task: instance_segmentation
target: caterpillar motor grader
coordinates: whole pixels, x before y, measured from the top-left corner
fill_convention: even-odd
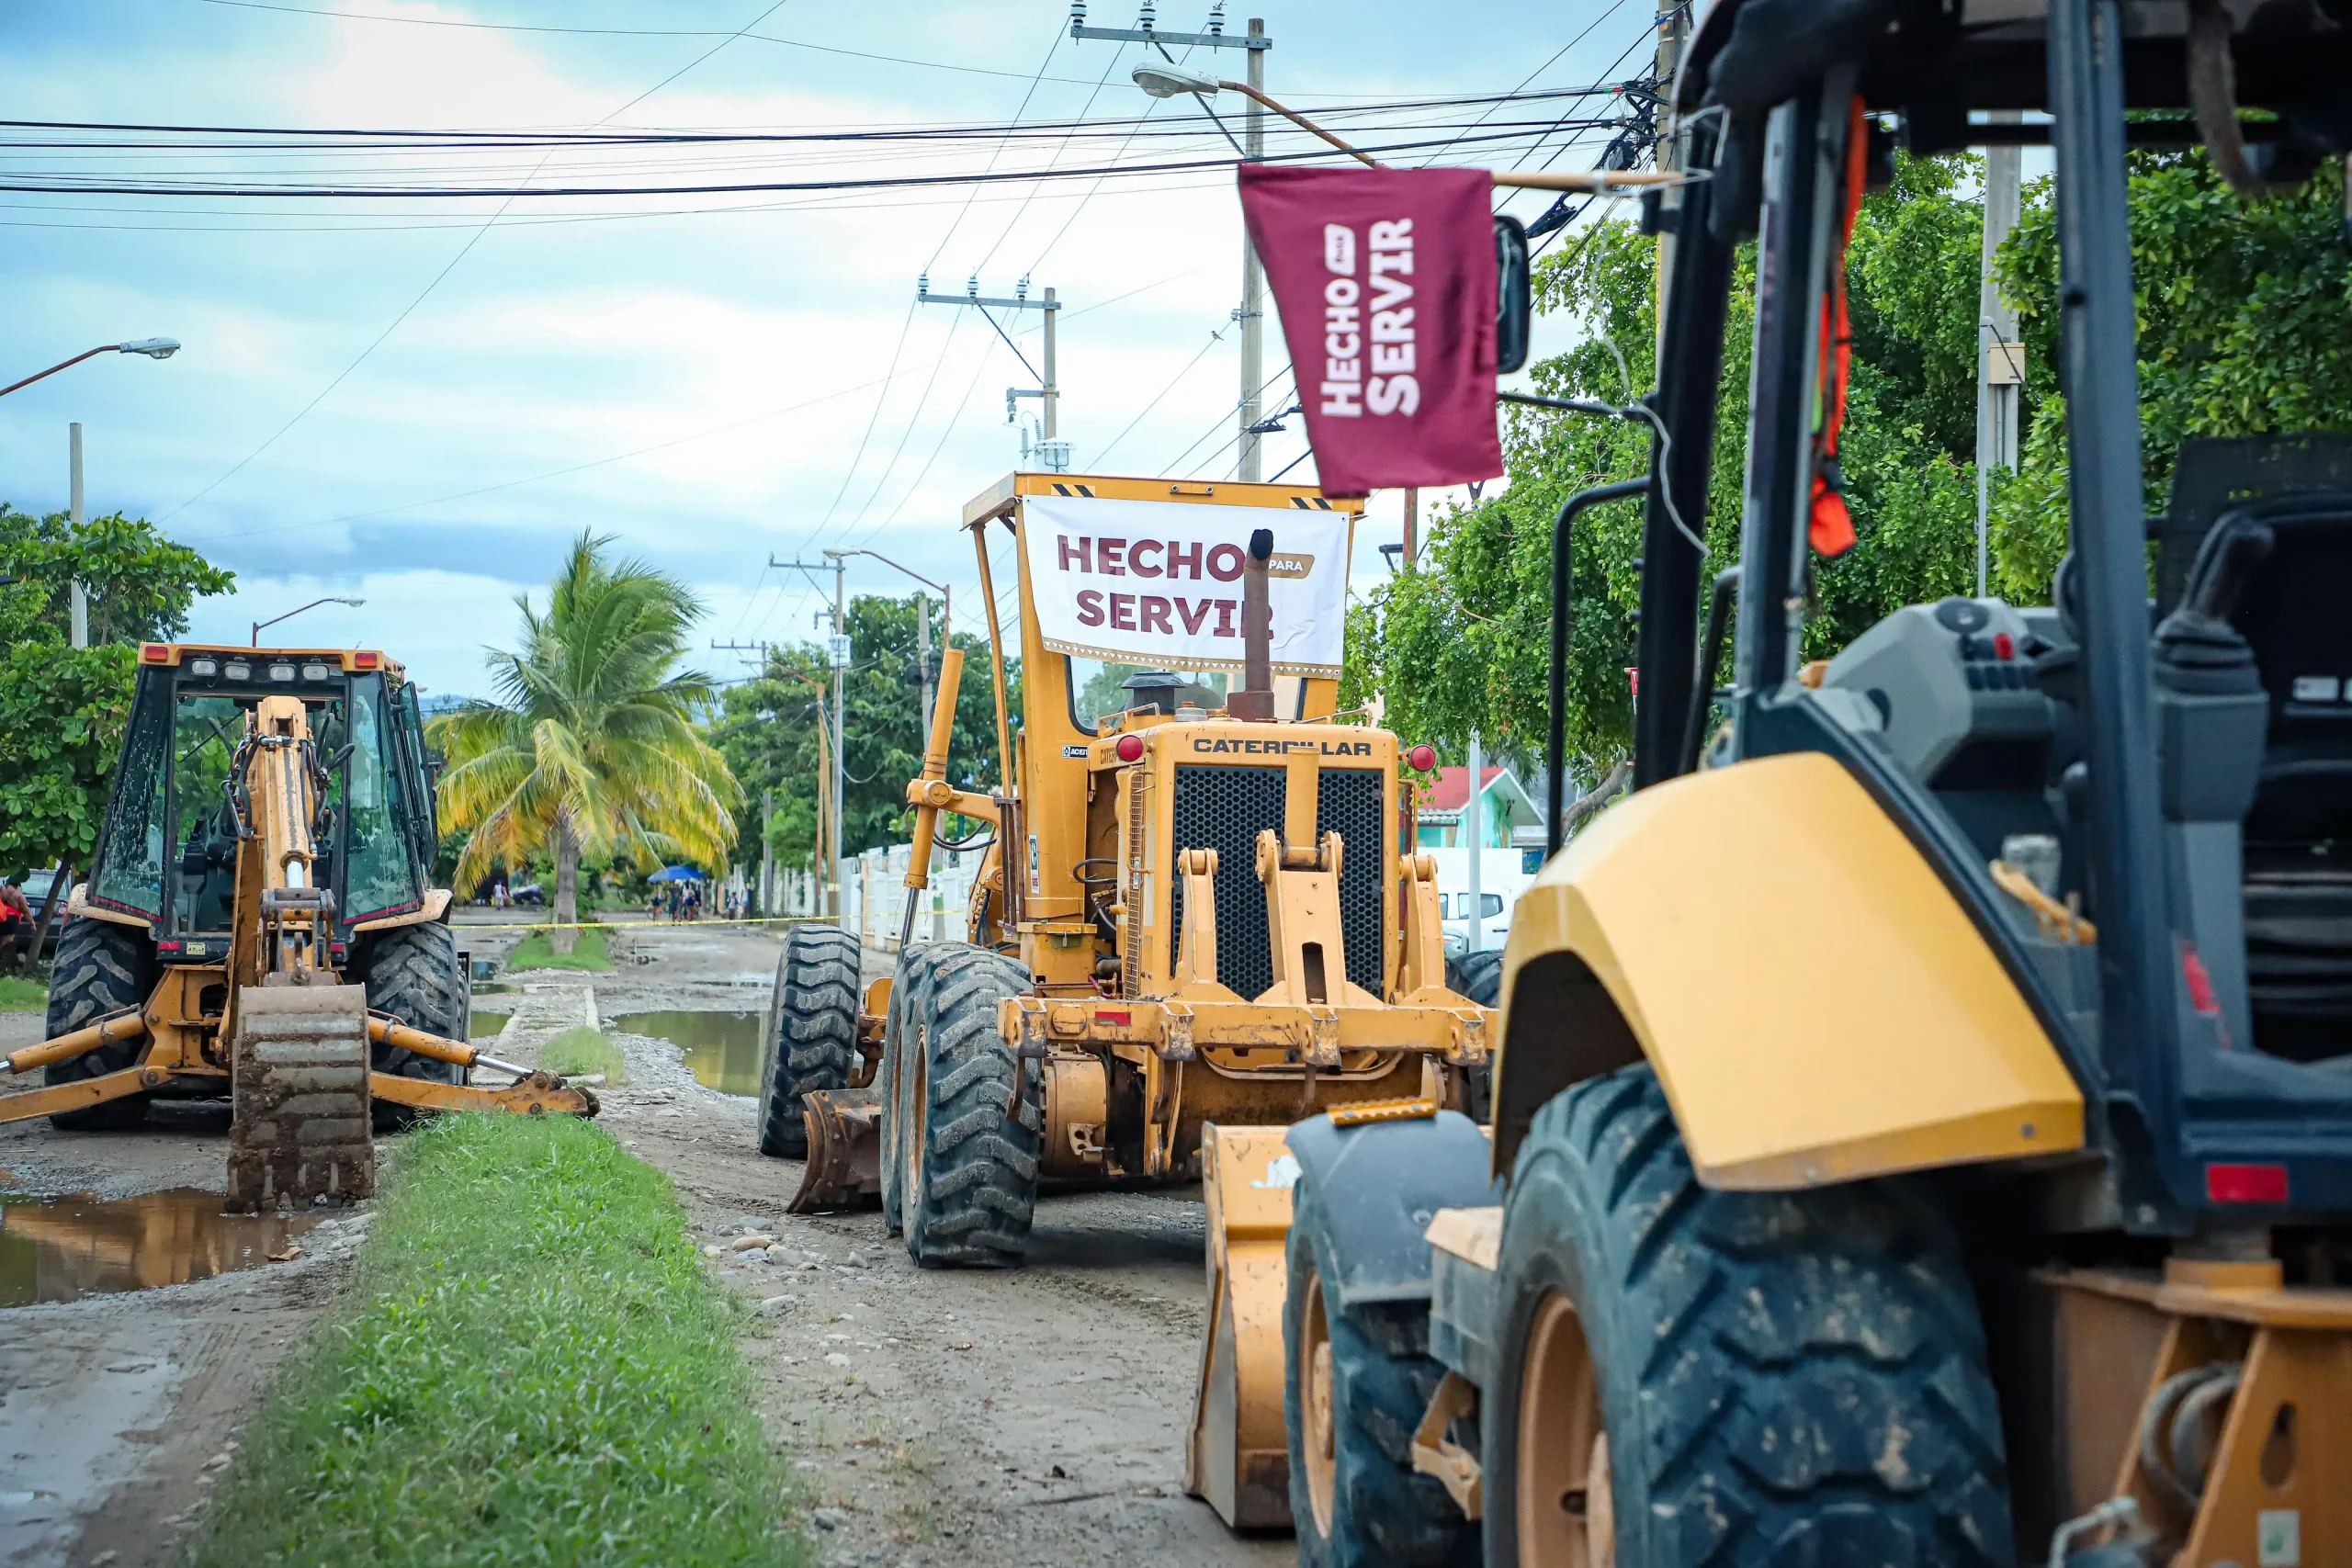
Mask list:
[[[2186,444],[2162,518],[2145,517],[2126,148],[2204,144],[2232,185],[2343,179],[2352,18],[2343,6],[2086,0],[1719,0],[1699,22],[1674,96],[1687,182],[1654,215],[1670,239],[1644,549],[1634,790],[1555,856],[1515,908],[1504,965],[1491,1145],[1449,1113],[1352,1129],[1323,1118],[1289,1131],[1299,1176],[1266,1227],[1287,1230],[1288,1483],[1303,1563],[1682,1567],[1794,1563],[2331,1568],[2352,1562],[2352,442],[2299,434]],[[1923,154],[2004,139],[2053,149],[2070,550],[2045,606],[1960,597],[1899,610],[1823,664],[1799,663],[1811,552],[1851,543],[1835,491],[1845,236],[1894,136]],[[1730,293],[1755,238],[1754,375],[1738,562],[1709,589],[1702,539]],[[1253,1201],[1261,1167],[1220,1173]],[[1731,687],[1715,691],[1729,622]]]
[[[992,826],[965,941],[902,948],[898,976],[857,1001],[855,942],[831,928],[793,929],[770,1007],[764,1147],[796,1153],[781,1134],[798,1113],[810,1163],[797,1208],[875,1193],[918,1264],[1001,1266],[1021,1261],[1040,1182],[1196,1176],[1213,1122],[1279,1127],[1321,1111],[1374,1118],[1413,1106],[1467,1108],[1481,1086],[1494,1013],[1448,987],[1432,860],[1411,852],[1410,775],[1435,757],[1334,708],[1352,511],[1310,489],[1017,473],[966,507],[989,617],[998,743],[1010,789],[981,795],[951,782],[948,750],[963,654],[947,651],[922,775],[908,786],[916,818],[909,890],[922,889],[942,811]],[[1193,1448],[1193,1487],[1246,1523],[1280,1503],[1279,1273],[1245,1229],[1212,1225],[1210,1322]],[[1018,643],[997,622],[991,535],[1017,558]],[[1234,671],[1236,688],[1147,668],[1118,681],[1117,662],[1139,659],[1185,671]],[[1023,713],[1012,715],[1006,663],[1018,653]]]
[[[472,1109],[594,1115],[594,1097],[549,1075],[495,1061],[465,1043],[471,983],[446,918],[451,894],[427,886],[437,837],[433,783],[413,682],[379,652],[143,644],[129,721],[89,880],[73,890],[53,967],[46,1040],[0,1060],[13,1075],[42,1069],[46,1087],[0,1097],[0,1122],[47,1114],[62,1128],[121,1129],[138,1125],[153,1100],[232,1098],[229,1197],[247,1208],[367,1195],[374,1189],[373,1130],[413,1111]],[[514,1081],[493,1089],[467,1081],[476,1065],[506,1072]]]

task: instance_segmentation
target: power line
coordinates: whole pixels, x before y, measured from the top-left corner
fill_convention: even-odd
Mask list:
[[[344,369],[274,433],[225,472],[157,520],[164,523],[213,491],[270,448],[356,370],[437,288],[499,220],[516,197],[511,195],[406,306]],[[604,118],[608,119],[645,100],[726,47],[728,40],[724,39]],[[782,7],[788,0],[776,0],[735,36]],[[552,150],[541,158],[541,168],[553,154]]]
[[[22,194],[107,195],[194,198],[441,200],[449,199],[712,195],[899,188],[1078,179],[1112,175],[1128,178],[1229,168],[1236,160],[1221,157],[1128,164],[1111,164],[1079,167],[805,180],[691,184],[548,186],[252,185],[165,180],[121,181],[52,175],[38,182],[21,175],[0,184],[0,191]],[[1514,142],[1557,132],[1556,122],[1536,130],[1514,129],[1439,141],[1430,139],[1366,144],[1365,152],[1392,154],[1430,147]],[[1266,164],[1320,162],[1343,156],[1320,146],[1256,159]]]

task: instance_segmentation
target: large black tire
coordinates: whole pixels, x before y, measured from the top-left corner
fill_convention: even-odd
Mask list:
[[[1521,1486],[1522,1405],[1544,1374],[1529,1366],[1537,1322],[1574,1323],[1597,1378],[1619,1564],[1631,1568],[1757,1568],[1791,1563],[1902,1563],[1907,1568],[1983,1568],[2014,1562],[2003,1437],[1978,1310],[1951,1225],[1929,1185],[1899,1178],[1792,1193],[1710,1191],[1699,1185],[1662,1092],[1648,1068],[1637,1066],[1576,1086],[1542,1109],[1514,1162],[1499,1259],[1497,1376],[1483,1410],[1488,1564],[1560,1561],[1575,1506],[1599,1506],[1556,1439],[1529,1441],[1529,1480]],[[1566,1413],[1558,1379],[1529,1418],[1553,1435]]]
[[[367,989],[368,1009],[386,1013],[413,1028],[453,1041],[466,1041],[469,1026],[469,982],[459,959],[453,929],[436,920],[368,933],[350,972]],[[467,1072],[457,1065],[380,1043],[371,1045],[371,1069],[383,1074],[451,1085],[465,1081]],[[371,1120],[377,1132],[398,1130],[414,1119],[409,1108],[390,1102],[371,1102]]]
[[[980,948],[962,948],[933,962],[921,999],[922,1052],[910,1057],[901,1080],[910,1112],[899,1135],[900,1208],[909,1255],[922,1267],[1009,1267],[1023,1261],[1031,1227],[1042,1145],[1041,1078],[1036,1062],[1022,1063],[998,1031],[997,1002],[1030,989],[1031,975],[1018,960]]]
[[[55,950],[46,1018],[47,1039],[77,1030],[107,1015],[145,1005],[161,975],[151,935],[143,929],[83,918],[67,920]],[[82,1110],[51,1114],[51,1124],[64,1131],[117,1131],[136,1128],[145,1121],[151,1096],[141,1092]],[[141,1039],[104,1046],[44,1068],[43,1084],[59,1086],[135,1066],[147,1043]]]
[[[775,1158],[806,1159],[808,1151],[802,1096],[811,1090],[846,1088],[855,1064],[861,955],[856,938],[837,927],[797,924],[787,930],[765,1019],[759,1104],[759,1152]]]
[[[901,1193],[903,1183],[899,1133],[912,1118],[904,1097],[915,1076],[903,1070],[909,1053],[920,1036],[931,975],[936,964],[950,954],[976,951],[966,944],[940,942],[919,946],[900,953],[886,1015],[883,1055],[876,1077],[883,1102],[879,1124],[881,1199],[887,1234],[896,1235],[903,1233]]]
[[[1503,952],[1498,949],[1483,949],[1477,952],[1449,955],[1445,961],[1446,982],[1449,988],[1482,1006],[1499,1007],[1500,986]]]
[[[1413,1471],[1409,1441],[1445,1371],[1430,1354],[1428,1303],[1363,1303],[1343,1312],[1321,1281],[1336,1277],[1336,1255],[1309,1179],[1302,1178],[1293,1189],[1294,1217],[1287,1242],[1284,1415],[1288,1435],[1290,1501],[1301,1568],[1468,1568],[1479,1560],[1479,1533],[1436,1479]],[[1312,1418],[1310,1379],[1328,1389],[1328,1418]]]
[[[1445,964],[1447,987],[1482,1007],[1499,1008],[1503,950],[1484,948],[1478,952],[1449,956]],[[1464,1111],[1481,1125],[1491,1124],[1491,1066],[1469,1069]],[[1489,1041],[1490,1048],[1498,1042]]]

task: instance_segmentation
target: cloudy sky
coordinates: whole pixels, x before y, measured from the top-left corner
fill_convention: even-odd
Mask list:
[[[365,607],[314,609],[286,634],[389,649],[433,692],[480,692],[483,645],[512,645],[514,593],[543,584],[571,536],[590,526],[698,586],[718,642],[811,637],[815,591],[766,560],[864,546],[960,588],[958,612],[978,600],[959,506],[1018,464],[1021,434],[1005,422],[1005,389],[1033,382],[1013,350],[975,310],[913,304],[915,284],[1008,295],[1023,276],[1061,297],[1062,428],[1081,470],[1216,479],[1232,475],[1240,224],[1227,169],[1157,175],[753,194],[378,199],[0,193],[6,381],[96,343],[168,334],[187,347],[169,362],[106,355],[0,402],[0,498],[26,511],[64,506],[68,421],[85,423],[89,509],[144,515],[238,573],[238,592],[198,608],[194,636],[243,640],[248,625],[326,593],[365,596]],[[58,177],[501,186],[800,182],[1212,159],[1225,144],[1189,104],[1150,105],[1126,80],[1140,46],[1069,39],[1069,0],[816,6],[809,0],[504,0],[420,5],[404,0],[17,0],[0,11],[0,77],[15,120],[306,130],[962,130],[935,140],[579,148],[334,146],[286,136],[224,152],[159,133],[145,147],[61,148],[67,132],[17,132],[3,163],[14,186]],[[1298,106],[1334,108],[1364,141],[1427,144],[1396,159],[1471,163],[1589,164],[1607,131],[1544,133],[1558,119],[1614,113],[1607,96],[1472,107],[1398,107],[1404,101],[1587,85],[1640,71],[1651,10],[1625,0],[1439,7],[1399,0],[1236,0],[1228,27],[1265,15],[1271,90]],[[1398,527],[1396,496],[1375,496],[1355,570],[1367,581]],[[1266,445],[1269,476],[1305,451],[1297,420]],[[905,592],[886,567],[857,561],[851,592]],[[1200,28],[1211,0],[1174,0],[1159,26]],[[1094,0],[1091,24],[1131,28],[1136,0]],[[709,651],[712,674],[741,674],[736,654]],[[1036,360],[1034,313],[1013,337]],[[1270,322],[1267,370],[1287,364]]]

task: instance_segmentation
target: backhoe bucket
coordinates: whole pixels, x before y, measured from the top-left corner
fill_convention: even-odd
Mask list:
[[[813,1090],[802,1096],[808,1152],[801,1187],[787,1207],[795,1213],[870,1207],[879,1202],[880,1149],[879,1120],[883,1108],[882,1092],[876,1089]]]
[[[364,986],[292,985],[243,987],[238,998],[238,1025],[232,1054],[232,1113],[228,1175],[231,1204],[246,1208],[305,1204],[321,1196],[350,1201],[373,1195],[376,1174],[370,1109],[370,1049]]]

